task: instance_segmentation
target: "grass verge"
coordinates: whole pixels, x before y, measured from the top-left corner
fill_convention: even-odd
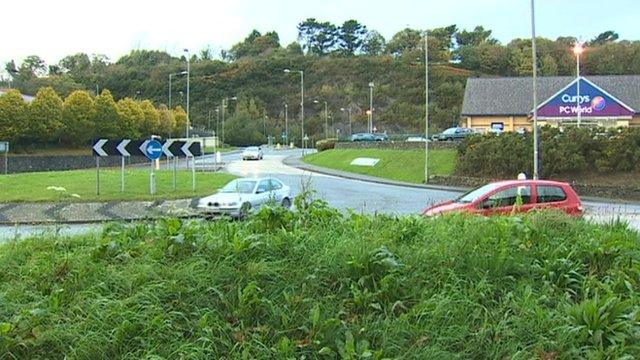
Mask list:
[[[156,171],[156,195],[149,195],[149,169],[125,169],[125,192],[121,192],[121,170],[105,169],[100,171],[100,195],[96,195],[96,170],[85,170],[49,172],[28,173],[5,175],[0,176],[0,202],[31,202],[60,201],[77,202],[96,201],[166,199],[187,198],[211,193],[235,177],[224,173],[196,173],[196,192],[192,192],[192,175],[190,171],[177,171],[176,191],[173,191],[173,172],[169,170]],[[64,188],[56,190],[49,187]],[[71,195],[76,193],[78,197]]]
[[[302,160],[307,163],[318,166],[355,173],[414,183],[424,183],[424,151],[364,149],[333,149],[305,156]],[[456,150],[450,149],[439,149],[429,151],[429,174],[434,175],[449,175],[453,173],[456,159]],[[351,165],[352,160],[359,157],[377,158],[381,160],[373,167]]]
[[[503,217],[487,218],[456,215],[437,218],[344,215],[317,202],[298,202],[299,213],[267,208],[243,222],[200,222],[174,219],[106,227],[101,235],[69,238],[35,238],[0,245],[0,358],[108,358],[230,358],[283,359],[318,358],[513,359],[640,358],[640,252],[638,234],[617,223],[602,227],[553,213],[538,213],[516,218]]]

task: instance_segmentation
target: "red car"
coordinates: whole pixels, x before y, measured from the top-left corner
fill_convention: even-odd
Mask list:
[[[511,214],[518,197],[522,198],[522,204],[516,211],[525,212],[533,209],[550,208],[562,210],[570,215],[577,216],[581,215],[583,211],[580,199],[568,183],[544,180],[509,180],[490,183],[473,190],[452,201],[448,201],[428,208],[423,211],[423,215],[430,216],[451,212],[466,212],[484,215],[501,214]]]

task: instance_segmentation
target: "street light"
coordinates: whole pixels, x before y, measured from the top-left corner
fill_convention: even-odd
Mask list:
[[[351,113],[351,107],[346,108],[348,109],[342,108],[339,110],[344,111],[342,112],[347,111],[348,113],[349,133],[350,137],[352,134],[352,130]]]
[[[225,142],[225,115],[226,109],[228,102],[228,100],[237,100],[237,99],[236,95],[232,97],[226,97],[222,99],[221,109],[222,117],[222,144],[226,143]]]
[[[285,115],[285,138],[288,144],[289,139],[288,136],[288,104],[284,103]]]
[[[187,55],[186,57],[187,61],[187,84],[186,113],[187,117],[186,128],[186,138],[189,138],[190,119],[189,115],[189,111],[190,89],[190,61],[189,50],[185,48],[184,51]]]
[[[304,139],[305,135],[304,128],[304,72],[301,70],[293,70],[294,72],[298,72],[300,74],[301,82],[301,100],[300,104],[301,108],[301,112],[300,116],[301,120],[301,143],[302,153],[304,156]],[[293,71],[289,69],[284,69],[284,73],[290,73]]]
[[[576,84],[577,86],[577,94],[576,98],[577,106],[577,126],[580,127],[581,123],[581,117],[580,84],[580,56],[584,51],[583,44],[577,40],[573,48],[573,52],[576,56],[576,70],[577,80]]]
[[[428,161],[429,139],[429,128],[428,95],[429,90],[428,75],[428,31],[427,31],[424,38],[425,44],[425,106],[425,160],[424,169],[425,183],[428,183],[429,179],[428,172]]]
[[[187,71],[183,71],[178,73],[169,74],[169,96],[168,101],[169,109],[172,109],[172,78],[173,76],[186,75],[187,73]]]
[[[533,170],[533,179],[535,180],[539,178],[539,148],[538,139],[539,133],[537,118],[537,109],[538,105],[537,100],[537,57],[536,46],[535,23],[535,13],[534,0],[531,0],[531,16],[532,48],[532,54],[533,100],[533,145],[534,149]]]
[[[374,132],[372,131],[373,125],[373,100],[372,100],[374,84],[373,82],[369,82],[370,94],[369,122],[368,127],[369,127],[368,132],[370,133]]]
[[[326,101],[322,101],[324,104],[324,111],[325,129],[325,138],[328,138],[328,118],[327,103]],[[321,101],[317,100],[314,100],[314,103],[318,104]]]

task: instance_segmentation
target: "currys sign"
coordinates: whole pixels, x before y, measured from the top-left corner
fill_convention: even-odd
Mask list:
[[[585,78],[580,78],[580,90],[578,96],[577,85],[577,81],[575,80],[562,90],[543,103],[538,108],[538,116],[542,118],[558,118],[577,117],[578,113],[583,117],[630,117],[634,115],[635,111],[628,106]]]

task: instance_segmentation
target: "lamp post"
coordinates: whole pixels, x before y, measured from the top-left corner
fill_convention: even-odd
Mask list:
[[[351,107],[347,107],[349,108],[341,108],[340,110],[344,112],[345,111],[349,112],[348,113],[348,117],[349,131],[349,136],[353,135],[352,134],[352,130],[351,113]]]
[[[531,23],[532,41],[532,63],[533,91],[533,143],[534,148],[533,171],[533,179],[535,180],[539,178],[539,148],[538,139],[539,133],[537,118],[537,109],[538,105],[537,100],[537,59],[536,46],[535,23],[535,13],[534,0],[531,0]]]
[[[181,71],[183,72],[169,74],[169,90],[168,103],[169,109],[172,109],[172,78],[173,76],[186,75],[187,73],[187,71]]]
[[[189,138],[190,119],[189,114],[190,108],[189,104],[190,98],[190,58],[189,50],[185,48],[184,51],[187,55],[186,57],[187,59],[187,88],[186,109],[187,120],[186,123],[186,138]]]
[[[328,118],[327,103],[326,101],[322,101],[324,104],[324,111],[325,129],[325,138],[328,138]],[[321,101],[317,100],[314,100],[314,103],[318,104]]]
[[[287,143],[289,142],[288,133],[288,104],[285,103],[284,105],[285,115],[285,139],[287,142]]]
[[[368,132],[371,133],[373,132],[372,127],[373,129],[373,100],[372,100],[374,84],[373,82],[369,82],[370,94],[370,100],[369,117]]]
[[[576,56],[576,73],[577,79],[576,83],[577,89],[576,88],[577,94],[576,98],[577,106],[577,126],[580,127],[581,123],[581,112],[580,89],[580,55],[584,52],[583,44],[577,40],[574,46],[573,51]]]
[[[301,69],[296,71],[300,74],[301,84],[301,102],[300,104],[301,108],[301,112],[300,116],[301,120],[301,143],[302,153],[304,156],[304,139],[305,135],[304,128],[304,73]],[[284,69],[284,73],[288,73],[287,74],[292,72],[293,71],[289,69]]]
[[[222,117],[221,115],[222,121],[222,134],[222,139],[221,141],[223,145],[225,142],[225,115],[226,109],[228,102],[228,100],[237,100],[237,99],[236,95],[232,97],[226,97],[222,99],[221,109]]]
[[[425,32],[425,39],[424,37],[425,45],[425,160],[424,169],[425,183],[428,183],[429,179],[428,172],[428,161],[429,139],[429,124],[428,99],[429,101],[428,94],[429,89],[428,76],[428,32]]]

